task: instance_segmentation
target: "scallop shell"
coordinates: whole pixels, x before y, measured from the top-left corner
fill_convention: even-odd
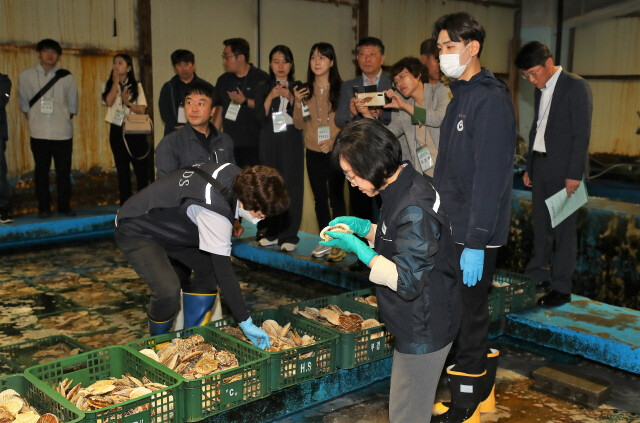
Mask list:
[[[148,357],[152,359],[157,362],[159,362],[159,360],[158,356],[156,352],[150,349],[143,349],[139,351],[139,352]]]
[[[334,238],[330,237],[332,236],[326,235],[327,230],[328,231],[337,232],[350,233],[352,234],[353,232],[347,224],[342,223],[338,223],[338,224],[332,226],[328,226],[323,229],[320,233],[320,237],[324,242],[329,241]]]

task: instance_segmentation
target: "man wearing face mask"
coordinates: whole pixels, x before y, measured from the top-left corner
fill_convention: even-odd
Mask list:
[[[282,177],[275,169],[264,166],[248,167],[242,170],[231,163],[203,163],[177,170],[166,175],[133,196],[119,209],[116,219],[115,237],[118,245],[133,268],[152,291],[148,308],[149,328],[151,335],[166,333],[171,329],[179,302],[181,287],[183,292],[184,327],[196,326],[207,320],[208,314],[215,300],[218,284],[224,292],[226,301],[234,317],[248,338],[263,349],[269,346],[269,339],[266,333],[254,325],[249,316],[230,260],[233,219],[241,216],[253,221],[283,213],[289,207],[289,199]],[[191,269],[200,277],[180,278],[170,260],[176,261]]]
[[[509,228],[513,162],[516,137],[515,114],[507,86],[481,65],[479,60],[485,36],[484,28],[468,13],[456,13],[440,17],[434,25],[433,38],[437,40],[441,70],[446,76],[456,79],[449,84],[453,99],[448,106],[440,128],[440,141],[434,176],[435,187],[440,194],[442,207],[450,218],[461,270],[458,274],[458,281],[461,286],[463,305],[461,328],[454,344],[454,364],[446,368],[451,390],[451,402],[435,404],[434,414],[445,413],[432,418],[431,422],[480,422],[479,413],[492,410],[495,406],[494,387],[498,351],[488,349],[488,294],[492,282],[498,248],[507,242]]]

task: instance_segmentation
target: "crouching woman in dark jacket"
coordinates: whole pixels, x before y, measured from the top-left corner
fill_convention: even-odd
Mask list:
[[[401,146],[394,135],[382,124],[375,120],[363,119],[347,124],[338,135],[332,153],[350,183],[372,198],[380,192],[383,202],[377,226],[366,220],[353,217],[338,217],[329,224],[346,223],[355,234],[327,232],[333,239],[323,244],[356,253],[358,258],[371,268],[369,280],[377,285],[377,299],[381,317],[394,337],[395,347],[391,379],[389,414],[391,422],[423,422],[429,420],[438,381],[453,340],[459,327],[461,300],[456,274],[459,269],[449,221],[440,206],[439,196],[433,186],[431,178],[417,172],[409,162],[402,162]],[[368,240],[373,249],[355,236]]]

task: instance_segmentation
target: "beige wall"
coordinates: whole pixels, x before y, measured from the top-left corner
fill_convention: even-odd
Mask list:
[[[627,75],[640,73],[640,17],[611,19],[578,27],[575,32],[575,44],[573,60],[573,72],[584,75]],[[632,81],[600,80],[588,79],[593,92],[593,119],[591,140],[589,149],[590,153],[609,153],[640,157],[640,148],[639,137],[636,133],[640,121],[637,112],[640,108],[640,81]]]
[[[369,35],[378,37],[382,39],[386,48],[386,55],[385,64],[390,65],[405,56],[419,56],[419,49],[420,43],[431,36],[433,25],[438,18],[445,14],[463,11],[472,14],[485,29],[487,34],[481,56],[482,65],[497,73],[508,73],[508,43],[513,38],[514,18],[515,9],[500,7],[475,5],[467,2],[463,2],[435,0],[370,0],[369,21]]]

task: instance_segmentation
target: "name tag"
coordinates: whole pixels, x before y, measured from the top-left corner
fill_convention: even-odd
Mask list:
[[[178,111],[177,122],[181,124],[185,124],[187,122],[186,118],[185,109],[183,105],[179,106]]]
[[[41,106],[40,110],[42,114],[53,114],[54,110],[54,103],[53,99],[49,98],[50,99],[41,98],[40,104]]]
[[[425,172],[435,166],[431,153],[426,145],[417,149],[417,154],[420,164],[422,171]]]
[[[273,130],[274,133],[285,132],[287,131],[287,126],[284,114],[283,112],[273,112],[272,114]]]
[[[236,121],[238,115],[241,107],[241,105],[232,101],[231,102],[229,106],[225,115],[225,119],[227,119],[231,121]]]
[[[120,110],[116,110],[113,117],[112,124],[119,126],[122,126],[124,119],[125,116],[124,111]]]
[[[330,139],[330,126],[326,125],[324,126],[319,126],[318,129],[318,143],[320,143],[326,141]]]

